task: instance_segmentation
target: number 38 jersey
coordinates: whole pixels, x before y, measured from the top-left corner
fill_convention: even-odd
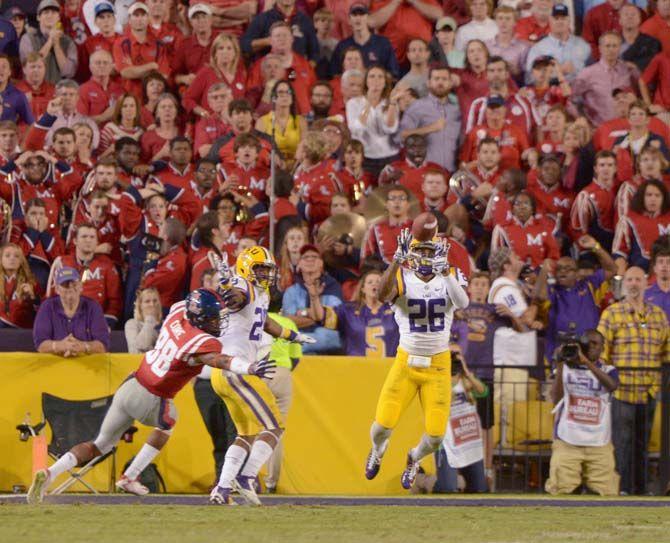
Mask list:
[[[449,350],[450,331],[455,309],[447,291],[446,278],[441,275],[435,275],[429,282],[424,282],[411,270],[404,268],[400,268],[396,276],[398,295],[392,306],[399,329],[400,334],[399,347],[411,355],[430,356]],[[451,272],[456,278],[459,285],[466,286],[467,282],[460,270],[451,267]]]
[[[261,340],[269,306],[269,296],[265,289],[255,286],[243,278],[236,275],[233,279],[232,287],[242,290],[247,294],[247,303],[241,310],[229,313],[228,318],[228,325],[220,338],[222,353],[231,356],[240,356],[252,362],[262,358],[258,352],[261,345]]]
[[[162,326],[154,348],[146,353],[135,376],[138,382],[150,392],[162,398],[173,398],[191,379],[199,374],[203,366],[190,360],[194,355],[221,352],[221,346],[218,339],[204,332],[190,324],[186,317],[184,301],[173,305]]]

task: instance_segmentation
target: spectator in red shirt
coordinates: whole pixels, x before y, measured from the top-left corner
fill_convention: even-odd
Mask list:
[[[176,98],[171,94],[165,92],[159,99],[156,105],[155,114],[155,128],[147,131],[141,137],[140,142],[142,149],[142,158],[150,163],[164,158],[169,157],[169,142],[180,134],[180,129],[178,125],[179,104]]]
[[[182,298],[186,286],[187,256],[182,246],[186,238],[186,228],[178,219],[167,218],[160,230],[158,237],[162,240],[159,253],[150,255],[143,268],[143,276],[140,288],[156,288],[159,294],[164,315],[168,312],[171,306]]]
[[[531,154],[530,144],[524,131],[514,124],[505,121],[507,115],[504,98],[498,96],[493,96],[488,99],[485,114],[485,123],[475,126],[467,135],[461,150],[460,161],[467,162],[475,161],[478,142],[487,137],[493,137],[498,141],[501,153],[501,168],[504,169],[512,167],[520,169],[522,160],[526,160]]]
[[[562,226],[567,223],[574,197],[573,193],[560,185],[561,177],[561,167],[560,158],[553,154],[544,154],[540,159],[538,169],[530,172],[528,176],[528,191],[535,199],[538,211],[554,222],[557,230],[561,230]]]
[[[553,2],[552,0],[533,0],[530,16],[521,18],[517,23],[516,28],[516,38],[527,41],[534,43],[540,40],[549,34],[549,23]]]
[[[105,255],[95,253],[98,246],[98,234],[96,226],[92,224],[82,224],[77,227],[74,237],[74,251],[60,258],[59,267],[65,266],[77,269],[82,279],[83,289],[82,294],[97,301],[102,308],[108,325],[112,328],[116,327],[122,311],[121,279],[111,259]]]
[[[176,83],[188,87],[194,80],[198,71],[209,61],[211,48],[215,35],[213,29],[212,6],[202,3],[190,5],[188,12],[188,17],[192,30],[192,34],[182,39],[175,51],[173,69]]]
[[[532,117],[541,134],[546,127],[545,121],[549,110],[557,105],[566,106],[568,97],[572,94],[570,85],[565,78],[559,65],[553,58],[546,56],[540,56],[533,61],[531,78],[532,84],[522,88],[518,93],[529,101],[532,108]]]
[[[18,145],[18,129],[16,125],[13,121],[0,121],[0,166],[3,165],[17,157],[20,149]]]
[[[194,169],[192,164],[193,152],[192,145],[189,139],[183,135],[179,135],[169,141],[169,154],[167,162],[162,161],[153,165],[154,175],[152,179],[159,181],[162,185],[169,184],[179,188],[190,189],[194,174]]]
[[[247,75],[241,56],[239,45],[235,37],[225,34],[220,34],[214,41],[211,48],[209,62],[201,68],[185,92],[182,100],[185,110],[201,117],[207,117],[213,112],[207,98],[209,88],[214,84],[222,82],[227,84],[231,91],[234,98],[244,98],[246,91],[246,81]]]
[[[511,77],[507,62],[501,56],[490,56],[487,61],[486,70],[486,79],[488,86],[487,92],[483,95],[472,99],[463,128],[464,132],[470,132],[475,125],[483,124],[485,111],[488,97],[495,95],[504,98],[506,109],[506,120],[522,129],[529,139],[532,135],[534,122],[531,104],[522,94],[516,92],[517,88]]]
[[[156,39],[166,47],[169,60],[171,65],[174,59],[175,48],[179,46],[184,35],[177,25],[171,22],[171,15],[172,3],[165,0],[146,0],[146,5],[148,9],[150,31]]]
[[[574,240],[583,235],[588,234],[595,238],[603,247],[606,251],[611,252],[612,242],[614,233],[615,197],[615,187],[617,167],[616,155],[610,151],[601,151],[596,154],[594,170],[595,176],[592,182],[579,192],[572,206],[570,221],[570,229]]]
[[[497,225],[493,230],[491,242],[492,251],[504,247],[508,247],[524,262],[535,268],[539,268],[545,259],[557,260],[560,256],[559,248],[555,237],[554,224],[543,216],[536,213],[536,205],[534,199],[529,193],[522,191],[512,201],[512,220],[504,225]]]
[[[207,96],[207,100],[212,111],[212,113],[198,119],[195,126],[194,147],[198,156],[203,157],[208,154],[214,141],[230,131],[230,122],[228,114],[228,109],[232,99],[232,92],[226,83],[220,82],[209,87]]]
[[[270,28],[271,53],[280,56],[282,60],[282,65],[286,71],[286,77],[290,82],[296,96],[296,105],[300,114],[307,114],[310,109],[309,92],[316,80],[315,72],[307,59],[299,55],[293,51],[293,36],[291,28],[287,23],[279,21],[273,24]],[[247,84],[249,89],[262,87],[261,67],[262,59],[258,59],[251,67]]]
[[[219,167],[224,179],[222,191],[233,190],[243,188],[253,194],[255,198],[262,201],[266,199],[266,183],[270,176],[270,171],[268,167],[259,163],[258,159],[261,148],[260,140],[254,135],[250,133],[243,133],[236,137],[233,148],[235,153],[235,162],[223,164]]]
[[[363,144],[358,140],[352,139],[347,142],[344,149],[342,169],[338,172],[338,176],[351,202],[356,204],[364,198],[369,192],[373,188],[374,180],[371,174],[363,169],[364,153]]]
[[[582,38],[588,42],[591,46],[592,52],[592,59],[598,60],[600,56],[599,47],[599,39],[602,34],[609,31],[621,32],[620,11],[623,5],[627,3],[627,0],[606,0],[605,2],[596,6],[591,8],[586,14],[583,22],[582,31]]]
[[[645,70],[639,80],[640,94],[647,105],[650,112],[656,114],[661,113],[670,109],[670,53],[661,52],[655,56]],[[654,96],[652,101],[649,87],[655,88]]]
[[[137,97],[133,94],[125,93],[116,101],[111,119],[103,127],[100,134],[100,143],[98,147],[98,156],[102,157],[107,155],[113,153],[115,141],[123,137],[130,137],[139,141],[140,138],[144,131],[141,125],[141,104]]]
[[[656,13],[642,24],[640,28],[641,32],[657,39],[661,43],[663,52],[670,55],[670,0],[658,0],[656,3]]]
[[[79,99],[77,105],[77,111],[83,115],[88,116],[100,126],[112,118],[116,101],[123,95],[124,91],[122,85],[111,78],[114,65],[112,55],[107,50],[98,50],[91,55],[89,65],[91,73],[91,78],[79,87]]]
[[[437,0],[413,0],[409,3],[402,0],[373,0],[370,7],[369,23],[372,28],[377,30],[390,40],[400,63],[404,63],[406,59],[405,54],[410,39],[418,38],[422,39],[427,43],[431,41],[433,26],[438,19],[444,15],[442,8]]]
[[[23,92],[27,97],[35,119],[39,119],[46,111],[48,102],[55,96],[55,86],[45,80],[46,72],[46,65],[44,60],[38,52],[33,52],[26,57],[23,63],[23,74],[24,78],[16,83],[16,88]]]
[[[420,202],[424,211],[434,211],[443,214],[447,207],[446,197],[449,188],[445,174],[441,169],[437,170],[429,170],[424,174],[422,186],[423,198]]]
[[[32,328],[39,300],[39,287],[19,246],[13,243],[3,245],[0,249],[0,328]]]
[[[428,144],[426,136],[419,134],[412,134],[406,138],[404,143],[405,153],[405,158],[401,160],[395,161],[385,167],[380,174],[379,179],[379,184],[381,185],[397,183],[405,187],[416,197],[418,201],[422,201],[424,196],[422,189],[424,176],[428,171],[437,170],[443,170],[437,163],[426,161]]]
[[[467,115],[470,109],[471,104],[476,98],[488,95],[489,85],[487,78],[487,65],[490,55],[488,49],[483,41],[474,39],[470,41],[466,47],[465,54],[465,69],[450,76],[455,85],[455,91],[458,98],[460,109],[463,115]]]
[[[370,226],[361,250],[361,262],[369,255],[378,255],[387,264],[391,263],[397,247],[397,238],[403,228],[411,228],[412,221],[409,216],[410,199],[410,191],[399,185],[391,185],[386,194],[386,205],[387,217],[375,223]]]
[[[171,70],[168,52],[165,46],[155,38],[153,33],[149,31],[149,16],[147,6],[141,2],[136,2],[130,6],[128,11],[129,17],[128,27],[125,34],[116,39],[113,49],[113,55],[116,68],[122,77],[126,91],[134,94],[139,97],[142,89],[141,80],[152,71],[156,70],[166,77],[170,76]]]
[[[196,224],[196,232],[200,247],[189,255],[189,269],[191,270],[189,291],[199,288],[202,283],[202,276],[205,271],[212,268],[216,268],[215,263],[217,259],[226,262],[228,261],[228,256],[225,251],[226,239],[224,234],[225,227],[217,211],[208,211],[199,218]]]
[[[95,52],[100,50],[104,50],[112,54],[115,40],[121,35],[116,32],[116,19],[114,7],[110,2],[102,1],[95,6],[94,14],[95,16],[94,22],[95,26],[99,32],[87,38],[83,45],[79,47],[79,70],[77,79],[81,81],[86,79],[90,76],[89,63],[90,56]],[[113,75],[119,84],[117,69],[113,68]]]

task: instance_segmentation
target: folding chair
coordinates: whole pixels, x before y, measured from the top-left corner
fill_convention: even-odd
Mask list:
[[[21,433],[22,439],[26,436],[36,436],[47,422],[52,429],[52,439],[47,448],[48,453],[55,461],[77,444],[95,439],[101,426],[103,420],[112,402],[113,396],[87,400],[74,401],[57,397],[47,393],[42,393],[42,408],[45,421],[33,427],[24,424],[16,427]],[[92,492],[98,494],[94,488],[82,478],[97,465],[111,457],[115,466],[116,445],[109,452],[93,459],[79,469],[68,470],[70,477],[49,494],[60,494],[77,482],[79,482]],[[126,432],[122,439],[128,443],[132,442],[132,436],[138,429],[132,425]]]

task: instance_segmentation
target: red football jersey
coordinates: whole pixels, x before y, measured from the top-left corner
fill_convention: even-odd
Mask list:
[[[192,326],[186,318],[186,307],[184,302],[174,305],[163,324],[154,349],[145,354],[139,368],[135,374],[136,380],[150,392],[162,398],[173,398],[190,380],[198,375],[202,368],[202,364],[192,362],[191,358],[196,355],[221,352],[221,344],[216,338]]]

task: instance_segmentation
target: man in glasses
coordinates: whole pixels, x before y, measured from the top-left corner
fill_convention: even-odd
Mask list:
[[[378,254],[386,264],[390,264],[397,247],[397,239],[403,228],[411,228],[412,222],[409,216],[410,202],[410,191],[402,185],[394,185],[388,191],[385,205],[387,217],[372,225],[368,231],[362,250],[361,261],[368,255]]]

